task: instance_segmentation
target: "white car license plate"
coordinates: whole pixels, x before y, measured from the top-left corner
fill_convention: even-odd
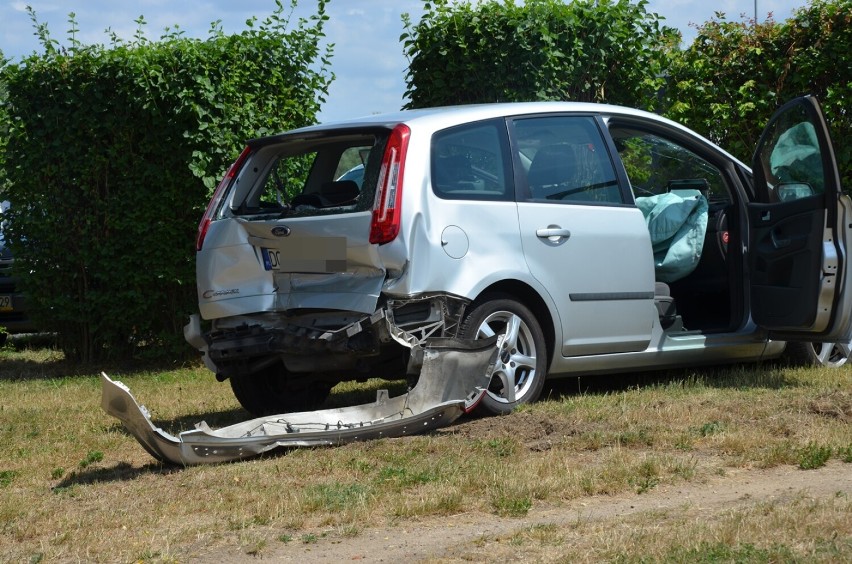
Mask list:
[[[12,295],[0,295],[0,311],[13,311],[12,300]]]
[[[346,237],[323,237],[295,241],[279,248],[261,248],[262,260],[266,271],[287,272],[328,273],[345,272],[347,267],[346,254]]]

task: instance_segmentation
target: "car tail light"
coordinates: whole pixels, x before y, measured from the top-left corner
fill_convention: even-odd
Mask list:
[[[199,224],[195,250],[199,251],[202,249],[203,243],[210,225],[220,202],[227,188],[242,166],[246,159],[250,151],[249,147],[246,147],[235,162],[231,166],[215,190],[213,195]]]
[[[404,166],[410,134],[410,128],[403,124],[398,124],[391,132],[383,157],[379,175],[376,198],[373,207],[370,238],[370,243],[377,244],[383,244],[392,241],[400,231],[402,191]]]

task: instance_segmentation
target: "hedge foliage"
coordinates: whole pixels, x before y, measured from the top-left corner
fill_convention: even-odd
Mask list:
[[[290,26],[296,0],[286,9],[279,1],[273,14],[261,22],[249,19],[246,32],[228,36],[214,22],[206,40],[185,38],[179,29],[169,30],[157,42],[145,40],[143,17],[135,38],[127,43],[112,35],[110,46],[86,46],[76,42],[74,14],[70,16],[69,45],[62,49],[30,12],[45,52],[0,68],[9,138],[3,157],[8,180],[0,199],[10,200],[8,234],[33,315],[48,329],[57,330],[61,345],[68,358],[86,361],[188,350],[181,336],[181,326],[196,308],[194,241],[197,224],[216,181],[249,138],[313,123],[332,77],[329,70],[331,47],[321,48],[326,0],[317,0],[317,13]]]
[[[667,94],[669,116],[704,134],[748,163],[762,129],[775,109],[793,97],[808,93],[817,95],[828,119],[845,188],[852,189],[852,145],[847,140],[852,138],[852,113],[848,110],[852,96],[852,0],[816,0],[794,12],[793,17],[783,22],[770,20],[756,25],[747,21],[729,21],[721,14],[699,27],[697,36],[692,45],[673,59],[670,84]]]
[[[403,16],[405,31],[401,38],[410,63],[406,79],[410,108],[501,101],[553,100],[604,101],[633,106],[648,106],[664,83],[663,75],[669,52],[678,42],[677,31],[661,25],[658,15],[646,11],[647,1],[609,0],[528,0],[520,5],[508,0],[491,0],[475,3],[435,0],[425,3],[423,16],[415,25],[408,16]]]
[[[694,43],[681,51],[676,31],[661,25],[661,17],[646,10],[647,2],[620,0],[579,0],[569,3],[558,0],[487,0],[480,2],[425,1],[424,17],[416,24],[404,16],[404,50],[410,61],[407,84],[411,107],[503,101],[564,100],[607,102],[661,112],[707,136],[747,162],[765,125],[776,108],[795,96],[812,92],[819,97],[831,128],[845,187],[852,187],[852,147],[844,141],[852,136],[852,114],[847,110],[852,94],[852,0],[813,0],[785,22],[727,21],[723,14],[699,27]]]

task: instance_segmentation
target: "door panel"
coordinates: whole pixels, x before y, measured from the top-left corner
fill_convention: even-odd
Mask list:
[[[755,323],[771,331],[772,338],[787,340],[826,341],[846,342],[852,338],[852,316],[849,304],[847,245],[852,236],[848,215],[852,203],[841,191],[838,171],[826,123],[816,100],[812,97],[803,97],[786,104],[773,117],[762,136],[755,153],[753,165],[757,201],[749,204],[750,246],[749,254],[751,311]]]
[[[511,126],[518,195],[518,213],[524,256],[532,274],[547,290],[558,308],[563,337],[561,352],[564,356],[640,351],[647,348],[655,322],[653,257],[649,234],[641,211],[634,206],[625,206],[624,183],[619,181],[599,126],[592,116],[549,116],[513,120]]]
[[[637,208],[569,205],[558,206],[521,201],[518,209],[524,255],[531,273],[549,292],[558,308],[563,332],[562,355],[566,356],[637,351],[647,348],[655,320],[653,256],[643,216]]]
[[[817,324],[817,314],[822,285],[822,277],[814,274],[821,272],[822,252],[822,239],[826,213],[821,198],[811,198],[780,204],[749,204],[749,220],[753,230],[752,251],[753,258],[751,272],[752,309],[759,324],[779,329],[812,328],[817,331],[826,329],[827,321],[823,315]]]

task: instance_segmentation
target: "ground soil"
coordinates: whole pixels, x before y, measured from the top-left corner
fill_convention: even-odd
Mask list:
[[[482,538],[492,539],[504,537],[536,524],[569,527],[580,519],[586,522],[614,522],[650,511],[682,512],[698,518],[738,509],[746,509],[758,503],[785,499],[804,494],[814,498],[828,498],[839,494],[852,495],[852,465],[834,461],[819,469],[805,471],[792,466],[782,466],[769,469],[725,468],[723,472],[689,482],[672,485],[660,485],[644,493],[626,492],[620,495],[579,498],[558,506],[537,504],[523,517],[501,517],[491,514],[474,512],[412,520],[391,528],[365,526],[354,538],[337,535],[320,536],[308,545],[295,537],[289,544],[273,540],[257,555],[248,555],[235,546],[209,555],[193,554],[193,560],[205,561],[254,562],[260,559],[278,562],[334,562],[353,561],[366,562],[473,561],[486,560],[473,548]],[[543,416],[521,412],[511,415],[511,435],[531,449],[547,449],[557,437],[577,430],[555,428],[553,423]],[[459,434],[466,437],[499,436],[509,423],[508,418],[489,417],[465,421],[438,432]]]

